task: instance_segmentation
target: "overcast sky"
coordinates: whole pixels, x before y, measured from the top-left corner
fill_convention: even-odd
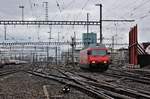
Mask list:
[[[131,23],[123,22],[103,22],[103,34],[104,38],[111,38],[111,36],[116,35],[117,41],[117,42],[122,43],[127,43],[128,41],[128,33],[131,27],[137,24],[138,25],[139,35],[139,42],[145,42],[150,41],[150,25],[149,27],[150,21],[150,0],[1,0],[0,3],[0,19],[3,20],[21,20],[21,10],[18,5],[22,5],[25,7],[24,10],[25,20],[45,20],[45,5],[43,5],[43,2],[48,2],[49,12],[48,11],[49,19],[50,20],[86,20],[86,13],[90,13],[90,20],[99,20],[99,7],[96,7],[95,4],[100,3],[103,5],[103,19],[133,19],[136,21]],[[41,27],[35,26],[7,26],[7,37],[8,41],[38,41],[38,37],[40,37],[39,41],[48,41],[49,31],[49,26],[39,26]],[[86,26],[52,26],[52,32],[51,30],[53,41],[56,41],[58,38],[58,33],[60,33],[60,40],[62,41],[66,41],[70,39],[70,35],[71,37],[75,31],[78,39],[81,39],[81,35],[86,32]],[[4,26],[0,26],[0,41],[4,41]],[[90,32],[96,32],[98,35],[99,38],[99,27],[93,26],[90,27]]]

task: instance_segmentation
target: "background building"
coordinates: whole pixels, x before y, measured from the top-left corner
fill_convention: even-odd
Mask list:
[[[75,49],[72,54],[72,49],[68,49],[68,51],[65,51],[61,53],[61,62],[64,64],[69,64],[73,63],[74,60],[75,63],[79,63],[80,51],[82,49]],[[73,60],[72,59],[73,56]]]
[[[88,47],[90,43],[91,44],[97,44],[97,34],[92,32],[90,33],[84,33],[82,34],[82,38],[84,45],[84,47]]]

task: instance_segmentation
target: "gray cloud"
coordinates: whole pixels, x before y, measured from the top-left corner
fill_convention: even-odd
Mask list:
[[[103,25],[103,33],[106,38],[111,38],[112,35],[118,34],[118,38],[122,37],[123,41],[121,42],[126,43],[128,40],[128,34],[130,27],[136,25],[134,24],[138,24],[139,30],[139,40],[140,42],[145,41],[149,41],[150,34],[149,31],[150,27],[148,27],[149,22],[150,23],[149,19],[150,11],[150,7],[149,9],[150,3],[146,0],[95,0],[1,0],[0,3],[0,16],[1,20],[4,19],[21,19],[21,9],[19,9],[19,5],[23,5],[25,6],[24,11],[25,9],[25,19],[28,20],[44,20],[45,18],[45,13],[44,9],[43,2],[48,1],[49,3],[49,20],[86,20],[86,12],[90,13],[90,19],[93,20],[99,20],[99,8],[94,5],[99,2],[103,4],[103,19],[135,19],[136,21],[132,23],[124,23],[115,22],[117,23],[112,22],[108,23],[104,22]],[[22,38],[26,40],[30,37],[35,41],[37,40],[38,27],[36,26],[31,26],[28,28],[25,26],[21,26],[14,28],[13,26],[9,26],[7,32],[11,37],[8,36],[8,38],[14,37],[17,41],[17,39],[22,39]],[[52,29],[52,34],[53,38],[57,39],[57,33],[60,32],[62,37],[65,36],[65,40],[70,39],[70,37],[75,31],[77,34],[78,38],[81,38],[82,32],[86,32],[86,27],[84,26],[66,26],[68,27],[62,26],[53,26]],[[39,34],[41,38],[41,40],[47,40],[48,42],[48,36],[49,26],[42,27],[42,25],[39,30]],[[97,27],[90,27],[90,31],[93,32],[91,31],[97,32],[97,33],[99,37],[99,28]],[[2,42],[4,33],[3,29],[3,26],[0,26],[1,30],[0,29],[1,40]]]

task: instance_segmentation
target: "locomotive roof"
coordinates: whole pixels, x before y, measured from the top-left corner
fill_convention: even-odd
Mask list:
[[[106,48],[105,44],[101,44],[97,45],[95,44],[91,44],[91,46],[90,44],[88,48]]]
[[[89,46],[89,47],[82,50],[81,51],[89,50],[94,49],[102,49],[106,50],[107,49],[105,45],[104,44],[100,44],[97,46],[93,44]]]

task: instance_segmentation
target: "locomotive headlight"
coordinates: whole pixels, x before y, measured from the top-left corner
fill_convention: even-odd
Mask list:
[[[92,63],[95,63],[95,61],[92,61]]]
[[[105,65],[107,62],[108,61],[104,61]]]

